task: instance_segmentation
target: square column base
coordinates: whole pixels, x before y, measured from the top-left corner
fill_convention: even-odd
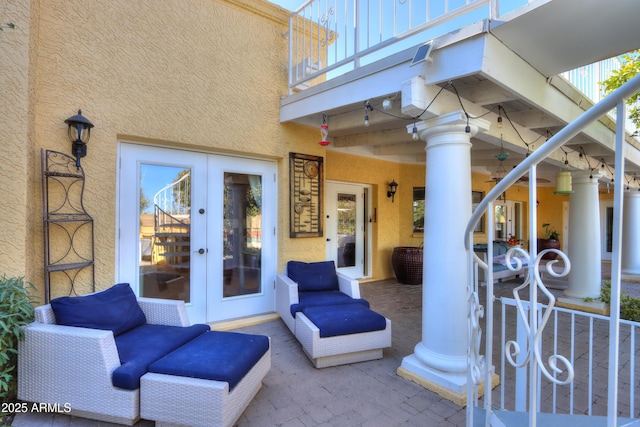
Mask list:
[[[555,306],[564,308],[596,314],[607,316],[610,314],[609,309],[609,305],[599,300],[585,301],[579,298],[565,297],[559,297]]]
[[[443,372],[427,366],[423,363],[414,355],[405,356],[401,365],[397,370],[398,375],[413,382],[430,391],[464,408],[467,402],[467,386],[468,382],[467,373],[459,374]],[[495,372],[492,376],[492,381],[491,388],[496,387],[500,382],[500,378]],[[483,383],[478,386],[478,395],[483,397],[485,388]]]

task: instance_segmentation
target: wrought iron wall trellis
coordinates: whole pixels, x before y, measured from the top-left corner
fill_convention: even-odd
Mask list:
[[[42,174],[43,222],[44,263],[44,281],[45,303],[51,300],[52,278],[56,279],[56,285],[60,285],[61,290],[56,289],[60,294],[77,295],[78,285],[82,282],[84,290],[95,292],[94,250],[94,229],[93,220],[83,206],[83,197],[85,178],[83,169],[76,166],[74,158],[62,153],[43,149],[41,153]],[[69,291],[62,291],[64,284]]]

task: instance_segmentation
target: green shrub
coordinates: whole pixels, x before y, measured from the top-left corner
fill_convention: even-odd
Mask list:
[[[18,278],[10,278],[3,275],[0,279],[0,402],[5,403],[15,400],[17,392],[17,380],[16,376],[17,364],[17,353],[18,341],[24,337],[21,327],[32,322],[34,318],[34,309],[33,304],[37,298],[31,294],[36,289],[30,282],[25,283],[22,277]],[[0,425],[4,425],[10,414],[1,413],[0,418]]]
[[[640,298],[636,298],[622,293],[620,295],[620,318],[636,322],[640,322]],[[611,281],[605,280],[601,288],[601,300],[607,304],[610,304],[611,298]]]

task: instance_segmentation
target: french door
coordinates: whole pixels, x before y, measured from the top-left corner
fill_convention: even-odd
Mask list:
[[[118,282],[129,282],[138,296],[185,300],[191,322],[213,322],[274,311],[273,282],[275,278],[276,167],[273,162],[121,143],[120,148],[118,215],[119,231],[117,265]]]
[[[326,189],[326,255],[328,260],[334,260],[337,270],[355,279],[363,278],[369,275],[368,269],[369,261],[368,222],[364,220],[367,216],[367,207],[368,203],[367,196],[369,188],[363,185],[331,182],[327,182]]]

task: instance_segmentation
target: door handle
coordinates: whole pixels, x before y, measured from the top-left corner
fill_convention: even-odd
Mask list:
[[[326,239],[327,243],[328,242],[332,240],[329,238]]]
[[[201,248],[197,251],[199,254],[203,254],[205,253],[205,249]]]

